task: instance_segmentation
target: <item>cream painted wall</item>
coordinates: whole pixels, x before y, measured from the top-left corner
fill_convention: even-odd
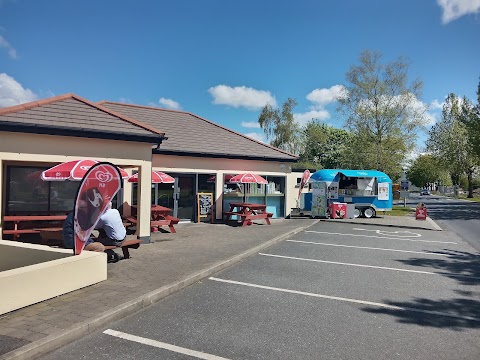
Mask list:
[[[0,175],[0,181],[6,165],[20,164],[27,165],[52,165],[68,161],[89,158],[101,161],[107,161],[119,166],[146,169],[146,173],[141,182],[150,182],[151,170],[152,144],[126,141],[83,138],[33,134],[8,132],[0,132],[0,164],[2,164]],[[138,211],[139,217],[145,220],[140,220],[138,236],[144,239],[148,239],[150,235],[150,190],[138,195],[142,206]],[[131,191],[131,184],[124,181],[126,192]],[[0,202],[0,218],[3,217],[4,204]],[[1,201],[6,188],[2,187]],[[0,222],[0,230],[4,230],[2,226]],[[131,197],[125,197],[128,202]]]
[[[109,161],[120,166],[134,166],[141,165],[141,161],[151,161],[151,144],[143,143],[112,140],[95,139],[59,136],[18,133],[0,132],[0,159],[4,160],[58,163],[83,158],[91,158],[104,161]]]
[[[47,246],[13,242],[0,240],[0,264],[8,263],[7,270],[0,271],[0,287],[1,291],[0,314],[2,314],[54,297],[94,284],[107,279],[107,267],[106,254],[86,251],[74,257],[71,250],[51,248]]]

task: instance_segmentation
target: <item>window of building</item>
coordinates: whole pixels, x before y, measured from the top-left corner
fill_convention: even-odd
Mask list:
[[[47,170],[49,167],[11,166],[7,166],[6,173],[7,180],[6,195],[6,207],[5,211],[6,215],[34,215],[65,214],[72,211],[80,181],[44,181],[40,178],[42,171]],[[112,201],[114,207],[117,207],[117,195]]]
[[[53,213],[66,213],[72,210],[74,201],[79,184],[79,182],[63,181],[50,182],[44,181],[40,178],[41,172],[47,169],[46,167],[31,167],[9,166],[7,168],[6,215],[50,214]]]

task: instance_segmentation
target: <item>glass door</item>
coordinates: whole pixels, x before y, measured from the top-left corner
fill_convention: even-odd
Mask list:
[[[173,190],[173,216],[177,217],[183,220],[187,220],[191,221],[194,220],[195,208],[195,175],[191,174],[179,174],[177,175],[172,175],[175,179]]]

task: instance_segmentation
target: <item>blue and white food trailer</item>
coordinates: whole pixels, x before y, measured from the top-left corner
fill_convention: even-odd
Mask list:
[[[309,180],[312,189],[316,187],[324,188],[325,183],[325,194],[327,202],[338,202],[347,203],[347,207],[354,209],[354,217],[363,216],[369,218],[375,216],[378,211],[388,211],[392,210],[392,202],[393,198],[392,187],[392,182],[388,175],[382,172],[374,170],[352,170],[330,169],[321,169],[312,174]],[[312,197],[312,209],[315,205],[315,196]]]

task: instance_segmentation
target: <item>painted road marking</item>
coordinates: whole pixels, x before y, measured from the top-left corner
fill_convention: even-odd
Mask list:
[[[373,250],[392,251],[396,252],[413,253],[426,255],[439,256],[450,256],[449,254],[433,253],[421,251],[410,251],[406,250],[390,249],[386,248],[366,247],[362,246],[346,245],[337,244],[325,243],[308,241],[294,240],[287,240],[285,241],[292,242],[311,244],[329,246],[343,247],[352,248],[366,249]]]
[[[259,253],[259,255],[264,256],[281,258],[311,262],[316,262],[329,264],[349,266],[369,268],[387,270],[397,271],[402,272],[407,272],[423,274],[432,275],[437,275],[466,278],[471,279],[480,280],[480,277],[477,277],[459,274],[454,274],[446,273],[414,270],[397,268],[378,266],[340,262],[321,260],[305,258],[293,257],[273,254]]]
[[[106,329],[103,333],[109,335],[138,343],[155,347],[190,356],[195,357],[200,359],[211,360],[228,360],[228,359],[221,357],[185,348],[142,337],[137,336],[110,329]]]
[[[250,283],[241,282],[213,277],[209,277],[210,280],[220,282],[256,288],[281,292],[312,297],[334,300],[340,301],[383,308],[394,310],[408,311],[422,313],[431,315],[448,317],[458,319],[480,322],[480,318],[450,314],[437,311],[433,311],[407,307],[403,307],[399,306],[356,299],[333,296],[314,293],[300,291],[282,288],[273,287]]]
[[[421,234],[408,231],[392,231],[394,232],[377,229],[379,230],[364,229],[362,228],[353,228],[353,230],[363,231],[374,232],[380,235],[383,235],[397,237],[403,238],[408,237],[419,237],[423,236]]]
[[[456,242],[434,241],[436,240],[422,240],[410,239],[382,236],[369,235],[357,234],[341,233],[329,232],[317,231],[307,230],[304,232],[309,233],[316,233],[323,234],[336,235],[340,235],[356,237],[378,238],[401,241],[420,242],[434,243],[451,244],[457,244]]]

